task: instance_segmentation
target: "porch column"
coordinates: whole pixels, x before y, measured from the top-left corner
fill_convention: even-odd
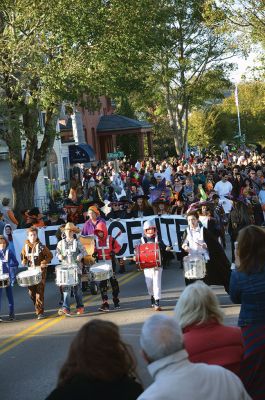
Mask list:
[[[153,152],[153,139],[152,135],[153,136],[151,131],[149,132],[147,132],[147,136],[148,148],[148,155],[149,157],[153,157],[154,153]]]
[[[143,133],[139,133],[138,137],[139,151],[139,158],[142,160],[144,157],[144,135]]]

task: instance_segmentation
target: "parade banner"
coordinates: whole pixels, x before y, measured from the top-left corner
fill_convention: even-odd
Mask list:
[[[176,215],[166,215],[161,217],[153,216],[140,218],[112,220],[106,222],[108,229],[108,233],[118,241],[121,246],[121,250],[117,255],[117,257],[133,257],[135,245],[139,242],[143,232],[143,223],[147,220],[153,219],[155,220],[159,236],[167,246],[172,246],[174,252],[179,252],[181,245],[181,237],[187,225],[187,220],[183,217]],[[54,256],[51,263],[56,266],[59,262],[55,255],[57,243],[56,233],[59,227],[60,226],[49,226],[38,229],[38,236],[42,244],[46,245],[52,252]],[[13,232],[13,239],[17,258],[20,262],[20,254],[27,236],[26,229],[18,229]],[[78,225],[82,230],[83,224]]]

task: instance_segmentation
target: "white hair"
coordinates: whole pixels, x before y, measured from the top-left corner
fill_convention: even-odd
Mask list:
[[[175,307],[175,317],[177,321],[180,325],[182,329],[189,325],[196,324],[200,324],[208,322],[211,320],[214,320],[220,323],[224,322],[223,321],[223,313],[218,302],[218,300],[211,288],[201,281],[198,281],[194,283],[187,286],[182,293],[179,298]]]
[[[157,314],[147,319],[143,325],[140,338],[140,344],[142,349],[146,354],[149,360],[152,361],[158,360],[162,358],[177,352],[184,348],[183,341],[183,337],[181,329],[179,325],[175,319],[166,315]]]

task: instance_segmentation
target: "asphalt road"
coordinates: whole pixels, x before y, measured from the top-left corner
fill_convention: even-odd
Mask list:
[[[136,271],[134,265],[127,265],[127,273],[119,276],[121,291],[120,295],[121,303],[121,310],[102,314],[96,310],[100,302],[99,296],[85,295],[86,314],[80,316],[64,317],[57,317],[59,296],[58,289],[53,281],[46,282],[45,302],[47,319],[38,322],[34,315],[32,303],[27,294],[27,289],[19,287],[14,287],[16,318],[15,322],[4,322],[0,324],[0,376],[1,400],[43,400],[55,386],[60,367],[66,357],[71,340],[82,325],[92,318],[98,318],[111,321],[119,325],[123,339],[132,346],[138,361],[138,372],[145,387],[150,384],[151,379],[146,369],[145,364],[140,355],[139,340],[141,325],[153,312],[150,306],[150,300],[146,290],[143,273]],[[163,271],[162,285],[163,293],[163,299],[161,303],[164,313],[170,315],[184,286],[183,274],[176,260],[172,260],[170,266]],[[225,324],[236,325],[239,307],[233,305],[222,287],[213,287],[218,297],[226,316]],[[3,293],[2,316],[8,311],[5,293]]]

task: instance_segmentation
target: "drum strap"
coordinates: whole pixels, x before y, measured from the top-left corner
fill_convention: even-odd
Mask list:
[[[142,237],[141,240],[142,244],[148,243],[147,242],[147,238],[146,237]],[[158,238],[159,237],[155,236],[155,240],[154,243],[158,243]]]
[[[97,238],[96,236],[96,246],[98,249],[102,250],[102,257],[105,262],[106,259],[105,250],[109,249],[109,236],[107,237],[106,246],[99,246],[98,236]]]

